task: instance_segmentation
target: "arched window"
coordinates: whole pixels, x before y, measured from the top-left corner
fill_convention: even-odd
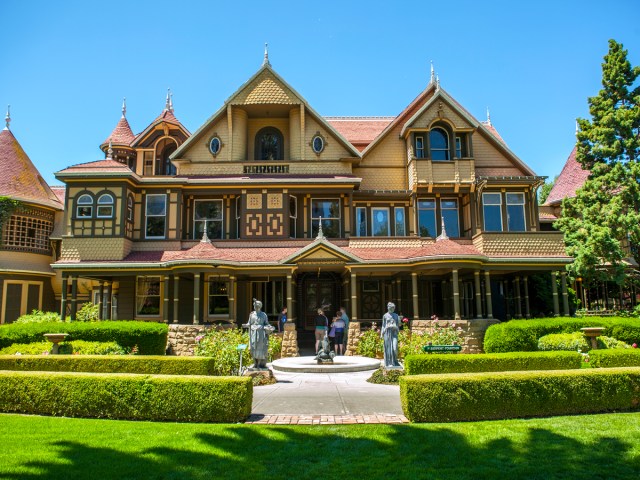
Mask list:
[[[429,136],[431,159],[434,160],[450,160],[449,141],[448,133],[443,128],[435,128],[430,131]]]
[[[79,218],[91,218],[93,215],[93,197],[88,194],[83,194],[78,198],[77,202],[76,217]]]
[[[262,129],[256,134],[255,143],[255,160],[284,160],[284,142],[282,133],[277,129],[273,127],[267,127]]]
[[[177,150],[177,144],[172,138],[164,138],[157,143],[156,148],[156,167],[155,171],[156,175],[176,175],[176,168],[169,160],[170,155]]]
[[[111,194],[106,193],[101,195],[98,199],[97,204],[97,218],[109,218],[113,217],[114,198]]]

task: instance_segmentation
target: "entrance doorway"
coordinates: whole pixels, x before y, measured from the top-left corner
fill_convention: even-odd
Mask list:
[[[298,324],[297,326],[299,330],[313,331],[315,328],[315,319],[318,308],[323,308],[327,317],[330,321],[339,308],[341,279],[339,275],[332,273],[308,273],[300,275],[303,277],[298,281],[299,288],[298,303],[300,306]]]

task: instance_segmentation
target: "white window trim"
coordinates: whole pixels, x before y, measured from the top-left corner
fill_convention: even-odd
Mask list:
[[[374,218],[376,211],[386,211],[387,217],[387,229],[388,235],[384,236],[391,236],[391,230],[390,207],[371,207],[371,236],[374,237],[383,237],[383,235],[375,235],[374,228],[375,223]]]
[[[297,197],[293,195],[289,195],[289,217],[290,221],[289,226],[290,224],[289,238],[296,238],[297,230],[297,222],[298,206]],[[295,206],[295,215],[291,215],[291,203],[292,199]],[[293,220],[293,225],[295,231],[291,232],[291,224],[292,224],[291,220]]]
[[[103,218],[101,219],[109,218],[113,218],[114,214],[114,210],[115,202],[113,195],[109,193],[104,193],[98,197],[96,204],[96,218]],[[108,215],[100,215],[99,211],[101,207],[109,207],[112,212]],[[101,203],[101,200],[105,197],[109,197],[111,201],[105,203]]]
[[[134,318],[152,319],[163,318],[164,298],[164,283],[162,275],[140,275],[135,277],[134,306]],[[139,314],[137,313],[138,283],[139,278],[159,278],[159,313],[155,315],[151,315]]]
[[[527,231],[527,221],[525,207],[526,200],[524,192],[505,192],[505,202],[507,221],[507,231],[513,231],[509,227],[509,206],[521,206],[522,210],[522,216],[524,223],[524,230],[522,231]],[[522,203],[511,203],[508,201],[509,197],[509,194],[515,194],[522,195]],[[521,231],[520,229],[515,231]]]
[[[452,238],[460,238],[461,229],[460,226],[460,203],[458,198],[454,197],[440,197],[440,204],[441,222],[442,224],[443,213],[444,209],[442,203],[448,201],[454,201],[456,204],[456,222],[457,226],[458,236]],[[449,211],[454,209],[447,208],[448,212]],[[447,232],[447,235],[450,235],[451,232]]]
[[[27,314],[28,290],[29,285],[35,285],[39,286],[38,310],[42,309],[43,286],[43,282],[31,281],[24,281],[6,280],[3,282],[2,305],[2,309],[0,323],[4,325],[5,321],[7,300],[7,285],[14,284],[22,285],[20,304],[20,316]],[[16,300],[11,299],[12,302]]]
[[[457,159],[463,158],[462,153],[463,149],[462,146],[462,142],[463,140],[461,136],[457,135],[455,137],[455,154]]]
[[[367,224],[368,222],[366,212],[366,207],[356,207],[356,213],[355,218],[356,226],[355,224],[356,230],[356,236],[359,237],[366,237],[367,235],[368,226]],[[364,235],[360,235],[359,228],[360,227],[359,223],[359,212],[360,212],[362,211],[364,212],[363,216],[365,225],[365,230]]]
[[[147,194],[145,198],[145,239],[165,239],[167,230],[167,210],[168,212],[167,203],[167,194]],[[147,236],[148,228],[148,219],[151,217],[165,217],[165,226],[164,231],[162,236]],[[148,215],[148,199],[151,197],[158,197],[160,196],[164,197],[165,206],[165,211],[164,215]]]
[[[341,223],[342,207],[342,202],[340,198],[323,198],[311,197],[310,207],[311,223],[309,232],[312,236],[313,228],[313,223],[314,219],[322,218],[324,220],[337,220],[339,227],[339,233],[337,238],[342,238],[342,227]],[[339,217],[313,217],[313,201],[337,201],[339,205]]]
[[[438,223],[437,220],[437,198],[433,197],[428,197],[426,198],[418,198],[417,202],[417,233],[420,238],[420,211],[432,211],[433,213],[434,223],[436,231],[432,235],[431,237],[421,237],[424,238],[436,238],[437,236]],[[419,206],[421,201],[430,201],[434,203],[433,209],[421,208]]]
[[[205,291],[206,301],[205,310],[206,318],[214,320],[226,319],[230,319],[232,315],[231,306],[233,298],[232,292],[230,292],[230,280],[228,276],[208,276],[206,280],[207,284]],[[227,296],[229,303],[230,310],[228,314],[209,314],[210,301],[210,297],[214,296],[209,293],[209,285],[213,282],[217,282],[226,283],[227,287]],[[223,296],[221,295],[215,295],[216,296]]]
[[[433,161],[451,161],[451,155],[450,151],[451,145],[449,134],[444,128],[440,127],[435,127],[431,129],[430,134],[432,131],[439,130],[444,133],[446,140],[446,148],[433,148],[431,141],[429,141],[429,158]],[[433,159],[433,151],[443,152],[447,152],[448,159]]]
[[[128,196],[127,201],[127,219],[130,223],[134,221],[134,208],[135,202],[132,196]]]
[[[406,236],[407,229],[406,228],[406,212],[405,208],[402,206],[400,207],[393,207],[393,216],[394,232],[395,236],[402,236]],[[399,235],[398,233],[397,226],[397,221],[396,212],[398,211],[402,211],[402,222],[404,233],[403,235]]]
[[[421,159],[425,158],[425,144],[424,135],[416,135],[414,138],[414,145],[415,151],[414,153],[416,158],[420,158]],[[418,150],[418,139],[420,139],[422,143],[422,147]],[[418,153],[420,150],[421,154]]]
[[[483,219],[483,231],[487,231],[486,226],[486,221],[485,206],[498,206],[500,211],[500,216],[499,214],[500,222],[500,231],[504,231],[504,228],[502,214],[502,205],[503,201],[501,192],[484,192],[482,195]],[[493,195],[497,195],[500,200],[500,204],[492,203],[487,204],[485,200],[486,195]]]
[[[196,228],[196,221],[201,222],[206,222],[203,220],[196,220],[196,203],[205,202],[219,202],[221,207],[220,208],[221,216],[220,220],[213,220],[207,219],[206,221],[208,222],[212,221],[221,222],[221,235],[220,239],[225,239],[224,222],[224,201],[221,199],[214,198],[210,199],[200,199],[194,200],[193,217],[192,215],[193,225],[193,232],[195,237],[197,229]]]
[[[84,219],[93,218],[94,198],[89,194],[85,193],[80,195],[76,201],[76,218],[80,219]],[[80,208],[90,208],[90,215],[86,216],[79,213]],[[91,203],[81,203],[80,200],[85,196],[91,199]]]

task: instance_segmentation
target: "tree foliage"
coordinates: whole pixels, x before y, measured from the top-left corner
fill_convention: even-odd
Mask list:
[[[542,185],[538,193],[538,202],[540,205],[544,204],[548,197],[551,191],[554,186],[558,176],[556,175],[553,180],[547,181]]]
[[[602,65],[602,87],[597,96],[589,98],[590,119],[578,119],[577,147],[576,159],[590,174],[584,185],[578,190],[576,196],[564,200],[562,217],[555,225],[564,233],[567,252],[576,259],[570,268],[575,275],[595,280],[611,279],[622,285],[626,278],[625,259],[632,255],[638,260],[638,246],[640,242],[640,135],[640,87],[634,85],[640,73],[640,66],[632,67],[622,44],[610,39],[609,50]]]

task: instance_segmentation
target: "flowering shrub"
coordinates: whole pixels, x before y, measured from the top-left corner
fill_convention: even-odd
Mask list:
[[[424,354],[422,347],[430,344],[435,345],[452,345],[457,344],[462,345],[464,341],[462,328],[458,327],[453,323],[446,325],[442,325],[437,322],[437,318],[434,314],[435,319],[429,328],[423,332],[412,332],[402,339],[399,338],[399,352],[401,357],[412,354]]]
[[[23,324],[30,323],[57,322],[62,322],[59,314],[55,312],[45,312],[38,310],[34,309],[30,314],[26,314],[21,316],[17,319],[15,323]]]
[[[383,340],[380,335],[380,331],[374,322],[371,329],[362,333],[357,347],[357,354],[363,356],[374,358],[381,355],[383,351]]]

